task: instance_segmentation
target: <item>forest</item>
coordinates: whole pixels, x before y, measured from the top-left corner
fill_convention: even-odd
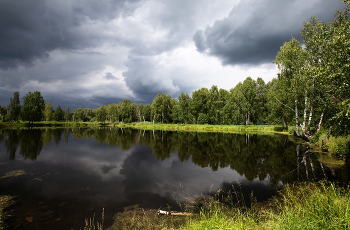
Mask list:
[[[292,125],[295,135],[307,139],[319,130],[321,126],[328,129],[335,135],[348,135],[350,122],[349,112],[350,108],[350,34],[349,5],[350,1],[344,0],[348,7],[343,11],[337,11],[332,22],[324,23],[315,17],[304,23],[304,27],[301,32],[302,42],[294,38],[284,43],[273,62],[278,66],[279,72],[276,78],[266,83],[260,78],[254,79],[248,77],[230,90],[220,89],[214,85],[210,88],[202,88],[194,91],[191,95],[182,92],[178,98],[171,98],[170,94],[158,93],[151,104],[136,104],[125,98],[122,102],[99,106],[101,107],[95,109],[87,108],[79,108],[69,111],[69,105],[64,112],[59,105],[54,109],[51,103],[45,102],[39,91],[30,92],[23,97],[23,105],[20,105],[19,92],[14,92],[8,106],[0,106],[0,120],[5,121],[72,121],[76,122],[84,121],[112,122],[110,123],[121,122],[126,123],[147,121],[159,123],[247,125],[254,124],[281,124],[287,131]]]

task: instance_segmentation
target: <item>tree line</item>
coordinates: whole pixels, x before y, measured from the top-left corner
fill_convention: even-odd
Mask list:
[[[305,23],[301,33],[303,39],[302,44],[294,38],[282,45],[274,61],[280,70],[277,77],[266,84],[260,77],[255,80],[249,77],[230,90],[220,89],[214,85],[209,89],[203,88],[196,90],[190,95],[182,92],[177,99],[173,98],[168,94],[160,93],[156,96],[151,104],[136,104],[125,98],[122,102],[102,106],[96,109],[84,108],[76,108],[70,114],[68,105],[64,112],[59,105],[53,111],[53,105],[44,101],[39,92],[29,93],[23,98],[23,105],[19,106],[19,93],[15,92],[8,107],[0,106],[0,114],[4,120],[18,120],[37,121],[41,120],[74,121],[124,122],[125,123],[146,121],[163,123],[246,125],[253,124],[281,124],[287,131],[292,123],[295,128],[295,134],[306,139],[319,130],[321,124],[332,128],[333,132],[340,135],[349,135],[350,115],[350,39],[349,0],[343,0],[347,5],[345,10],[336,12],[334,22],[324,23],[313,17]]]
[[[159,123],[209,124],[261,124],[276,123],[272,113],[268,112],[272,103],[268,104],[269,98],[268,92],[272,90],[270,81],[267,85],[260,77],[256,81],[249,77],[229,91],[224,89],[220,89],[214,85],[209,89],[204,87],[193,92],[191,96],[182,92],[177,99],[171,98],[170,94],[160,93],[156,96],[152,103],[147,105],[133,103],[129,99],[125,99],[121,102],[101,106],[95,109],[87,108],[78,108],[70,112],[68,105],[64,112],[59,104],[54,110],[51,103],[45,102],[39,91],[30,92],[23,97],[23,105],[20,105],[19,92],[14,92],[13,97],[7,107],[1,105],[1,119],[4,121],[16,121],[20,120],[33,122],[34,121],[81,121],[85,122],[89,121],[110,122],[124,122],[124,123],[149,121]]]

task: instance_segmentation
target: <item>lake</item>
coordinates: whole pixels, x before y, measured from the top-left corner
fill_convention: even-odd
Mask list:
[[[233,189],[242,193],[248,206],[251,193],[259,201],[264,201],[275,195],[278,187],[297,181],[312,181],[327,178],[333,180],[348,180],[346,172],[342,169],[330,168],[320,162],[315,155],[304,145],[297,144],[291,136],[268,133],[220,133],[198,132],[178,132],[113,128],[87,128],[58,128],[8,129],[0,130],[0,194],[16,196],[16,203],[7,210],[12,216],[7,220],[11,229],[78,229],[86,225],[84,219],[95,215],[99,220],[104,207],[106,228],[112,224],[114,215],[125,207],[137,204],[144,209],[164,209],[179,210],[178,203],[200,194],[212,195],[219,189],[228,192]]]

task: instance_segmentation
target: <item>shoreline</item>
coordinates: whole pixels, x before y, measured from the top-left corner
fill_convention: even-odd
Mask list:
[[[188,124],[166,124],[147,122],[121,123],[111,123],[89,122],[35,122],[34,124],[30,124],[26,122],[17,122],[12,124],[3,121],[0,125],[0,129],[15,128],[30,128],[55,127],[84,127],[88,128],[101,127],[107,127],[130,128],[140,129],[147,130],[156,130],[179,131],[197,131],[220,132],[264,132],[280,134],[289,135],[293,135],[289,132],[283,131],[283,127],[278,125],[228,125]]]

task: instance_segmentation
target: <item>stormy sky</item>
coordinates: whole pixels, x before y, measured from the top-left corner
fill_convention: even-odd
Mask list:
[[[159,92],[168,94],[177,99],[181,92],[190,93],[202,87],[210,88],[213,84],[228,90],[249,76],[255,79],[259,76],[267,82],[274,78],[278,70],[272,62],[284,41],[289,41],[293,36],[301,41],[300,34],[304,22],[315,16],[324,22],[332,21],[337,9],[343,10],[346,5],[339,0],[197,0],[108,0],[103,1],[89,0],[73,0],[69,1],[53,0],[0,0],[0,104],[7,106],[14,91],[19,91],[21,98],[30,91],[41,91],[45,101],[53,104],[54,108],[59,104],[64,110],[68,104],[71,109],[82,107],[94,108],[128,99],[135,103],[150,104]]]

